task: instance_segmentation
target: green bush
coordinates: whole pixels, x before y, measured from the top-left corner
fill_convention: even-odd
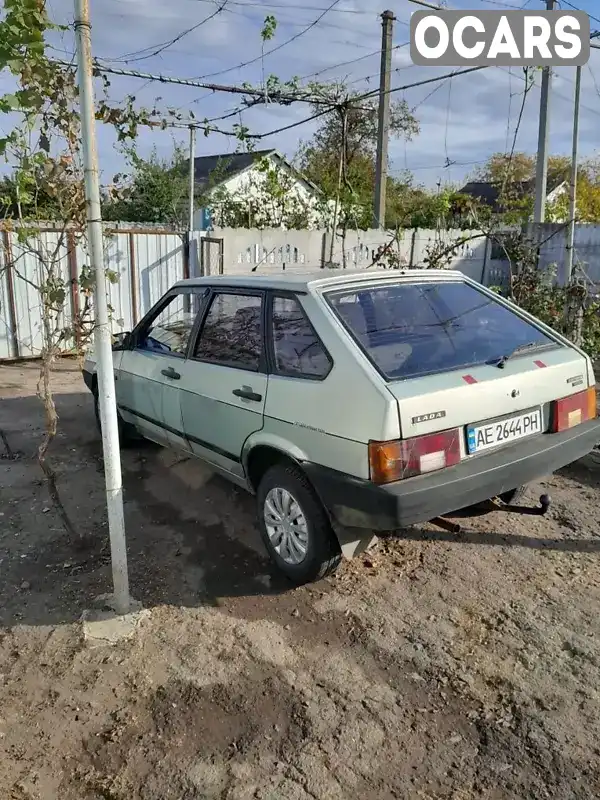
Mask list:
[[[535,316],[561,334],[573,340],[574,323],[567,312],[568,308],[579,308],[582,316],[581,333],[582,347],[592,359],[600,359],[600,303],[589,300],[586,289],[582,284],[574,283],[567,287],[556,285],[554,281],[555,273],[549,270],[542,272],[528,265],[513,276],[510,295],[512,300],[525,310]]]

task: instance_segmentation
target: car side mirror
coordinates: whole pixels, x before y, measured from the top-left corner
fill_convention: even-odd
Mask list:
[[[131,332],[121,332],[113,335],[113,339],[112,350],[115,351],[128,349],[130,344],[131,338]]]

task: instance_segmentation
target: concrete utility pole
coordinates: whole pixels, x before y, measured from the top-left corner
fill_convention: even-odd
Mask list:
[[[378,124],[375,182],[374,213],[374,226],[380,228],[385,227],[386,192],[387,184],[388,154],[390,102],[393,25],[395,17],[391,10],[387,10],[382,13],[382,32]]]
[[[547,171],[549,128],[549,103],[551,84],[551,67],[543,67],[542,74],[540,108],[538,143],[536,167],[534,222],[542,224],[545,220],[545,205],[547,194]],[[554,10],[555,0],[546,0],[546,10],[550,11]]]
[[[103,249],[103,239],[96,140],[89,10],[89,0],[75,0],[75,32],[76,36],[82,146],[84,165],[86,206],[89,254],[95,277],[94,311],[95,349],[97,364],[98,392],[102,433],[103,453],[114,592],[114,610],[121,615],[130,611],[130,604],[122,491],[122,480],[112,352],[112,341],[108,308]]]
[[[194,227],[195,195],[195,128],[190,125],[189,133],[190,137],[189,142],[189,213],[188,217],[189,221],[189,232],[193,231]]]
[[[571,281],[573,268],[575,224],[577,192],[578,156],[578,138],[580,107],[581,77],[582,69],[578,66],[576,69],[576,76],[574,102],[573,137],[572,142],[572,155],[570,185],[570,196],[568,226],[567,241],[567,261],[565,275],[565,280],[568,285]]]
[[[337,187],[331,233],[329,260],[330,265],[333,265],[334,253],[336,239],[338,219],[340,202],[341,186],[344,174],[347,140],[347,125],[348,109],[345,105],[340,112],[341,130],[341,136],[338,166],[338,176]],[[345,267],[345,260],[343,252],[342,259]]]

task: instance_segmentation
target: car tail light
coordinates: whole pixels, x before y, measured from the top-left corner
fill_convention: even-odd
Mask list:
[[[567,430],[581,423],[596,418],[596,392],[594,387],[590,387],[585,391],[554,401],[552,409],[552,413],[551,432],[559,432]]]
[[[442,432],[408,439],[383,442],[371,441],[369,447],[370,478],[374,483],[382,484],[434,471],[457,464],[461,460],[459,430],[454,429]]]

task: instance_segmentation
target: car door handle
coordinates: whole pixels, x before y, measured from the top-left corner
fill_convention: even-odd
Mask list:
[[[171,366],[169,368],[161,370],[161,374],[166,377],[175,380],[179,380],[181,376],[180,373],[176,372]]]
[[[251,388],[247,387],[242,388],[233,390],[233,395],[246,399],[252,400],[258,402],[262,400],[262,395],[254,392]]]

